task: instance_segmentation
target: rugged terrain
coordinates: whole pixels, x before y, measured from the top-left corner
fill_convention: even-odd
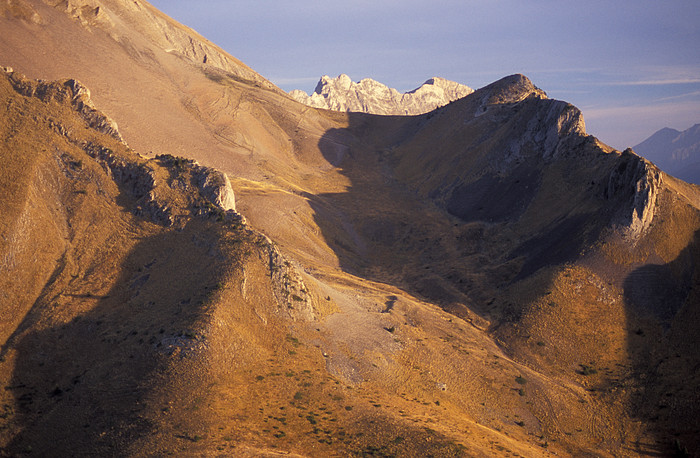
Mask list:
[[[344,73],[335,78],[324,76],[320,79],[313,93],[309,95],[300,90],[294,90],[290,92],[290,96],[300,102],[313,107],[341,111],[359,112],[383,115],[416,115],[426,113],[472,93],[473,89],[459,83],[436,77],[430,79],[414,90],[401,94],[396,90],[374,80],[367,78],[355,83]]]
[[[638,153],[653,162],[668,173],[691,183],[700,184],[700,124],[697,124],[682,132],[669,128],[661,129],[639,144],[633,147]]]
[[[329,112],[300,104],[195,33],[173,22],[142,1],[12,1],[0,3],[0,62],[15,69],[0,76],[2,215],[0,219],[0,332],[2,336],[0,446],[7,455],[28,454],[306,456],[547,456],[629,456],[698,451],[698,325],[700,190],[666,174],[631,151],[618,152],[587,135],[580,111],[564,102],[549,99],[523,75],[509,76],[431,113],[411,117]]]

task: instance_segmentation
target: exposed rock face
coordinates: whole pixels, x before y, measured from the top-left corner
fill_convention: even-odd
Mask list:
[[[499,161],[499,169],[502,173],[505,166],[523,160],[526,150],[532,150],[533,146],[537,147],[539,157],[548,160],[555,159],[570,146],[564,139],[571,137],[586,137],[585,121],[580,110],[567,102],[548,99],[546,93],[537,87],[524,75],[516,74],[504,78],[482,89],[477,92],[480,105],[474,112],[474,117],[477,118],[489,113],[492,120],[498,118],[498,110],[506,106],[516,105],[530,98],[539,101],[537,113],[527,121],[527,126],[520,136],[513,136],[504,160]]]
[[[52,100],[60,101],[69,100],[73,107],[88,124],[92,128],[108,135],[119,141],[123,141],[118,129],[117,123],[94,107],[89,89],[74,79],[48,83],[31,81],[15,73],[12,68],[8,67],[2,70],[9,76],[9,80],[17,92],[28,97],[35,96],[45,102]]]
[[[623,196],[628,195],[628,207],[623,207],[620,222],[626,229],[628,237],[635,242],[648,229],[654,218],[658,194],[662,183],[662,175],[659,169],[649,162],[638,156],[630,149],[623,151],[618,167],[614,169],[610,175],[606,192],[607,197]]]
[[[315,316],[310,292],[303,280],[291,262],[287,260],[274,243],[269,238],[266,237],[259,243],[268,251],[270,276],[275,286],[274,293],[278,303],[287,306],[279,308],[281,313],[287,313],[292,319],[304,321],[310,321],[314,320]]]
[[[400,170],[410,172],[404,177],[417,184],[418,191],[433,199],[453,215],[465,221],[481,221],[498,222],[514,221],[531,211],[530,206],[550,191],[545,183],[551,169],[565,169],[592,188],[596,186],[599,192],[576,197],[578,205],[564,199],[558,204],[560,209],[570,206],[570,214],[590,204],[601,205],[600,199],[613,201],[609,215],[599,214],[596,223],[619,229],[631,243],[635,243],[653,222],[658,193],[662,182],[662,175],[656,167],[630,150],[620,154],[606,154],[605,149],[586,133],[582,112],[569,103],[550,99],[524,75],[511,75],[483,88],[458,103],[454,110],[464,112],[460,127],[450,127],[436,134],[427,127],[424,143],[429,148],[436,144],[451,145],[469,152],[455,158],[440,158],[442,148],[437,148],[428,155],[408,150],[396,155]],[[449,115],[442,113],[431,118],[425,127],[437,122],[436,118]],[[575,223],[566,231],[573,235]],[[462,129],[479,135],[464,135]],[[544,221],[542,209],[537,219]],[[424,132],[419,132],[416,137],[421,138]],[[441,168],[438,163],[450,164]]]
[[[236,211],[234,193],[231,186],[231,183],[227,175],[215,169],[206,167],[199,167],[196,171],[197,179],[202,193],[208,200],[212,202],[220,208],[225,211],[231,210]]]
[[[696,124],[683,132],[669,128],[665,128],[658,131],[641,143],[633,147],[636,152],[653,162],[666,172],[691,183],[700,184],[700,124]]]
[[[414,115],[426,113],[472,93],[473,89],[459,83],[436,77],[429,79],[419,87],[402,95],[396,90],[374,80],[367,78],[355,83],[344,73],[335,78],[323,76],[310,96],[300,90],[294,90],[289,93],[295,100],[313,107],[341,111],[361,112],[385,115]]]
[[[148,217],[155,222],[169,226],[188,216],[184,214],[177,216],[172,211],[178,206],[173,197],[173,185],[162,179],[158,179],[154,168],[147,163],[130,161],[115,153],[109,148],[89,142],[78,141],[71,131],[56,121],[49,123],[56,132],[97,160],[119,185],[124,186],[132,196],[138,199],[136,214]],[[69,104],[86,123],[89,127],[122,143],[124,143],[115,122],[93,106],[89,89],[74,79],[52,82],[33,81],[13,72],[11,68],[3,68],[9,81],[17,92],[27,97],[35,97],[46,103],[53,102]],[[236,213],[235,199],[229,178],[223,173],[213,168],[200,166],[197,162],[167,155],[157,157],[161,165],[171,168],[174,174],[179,175],[177,182],[181,188],[187,190],[187,180],[194,184],[193,188],[204,203],[189,198],[189,204],[201,214],[203,208],[210,212],[222,212],[230,220],[243,221],[243,217]]]

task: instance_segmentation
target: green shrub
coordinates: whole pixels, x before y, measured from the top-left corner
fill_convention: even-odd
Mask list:
[[[581,370],[578,372],[582,375],[586,376],[595,374],[598,372],[596,368],[595,367],[591,365],[581,364]]]

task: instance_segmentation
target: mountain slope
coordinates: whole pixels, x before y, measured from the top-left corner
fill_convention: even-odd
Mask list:
[[[10,455],[32,452],[42,454],[68,454],[87,449],[92,453],[123,454],[143,440],[152,448],[179,431],[206,431],[212,419],[190,413],[181,425],[168,425],[159,406],[168,406],[179,397],[192,400],[206,395],[208,379],[227,366],[244,363],[274,342],[259,336],[285,341],[274,321],[281,316],[312,317],[311,298],[299,290],[300,301],[291,300],[289,287],[299,278],[263,236],[249,229],[233,209],[233,195],[225,175],[191,162],[163,156],[146,161],[121,142],[112,122],[93,108],[87,89],[74,80],[40,84],[5,72],[0,76],[0,96],[3,101],[2,150],[4,203],[10,209],[1,216],[3,244],[0,248],[2,335],[1,374],[3,381],[2,449]],[[220,346],[244,345],[227,361],[212,365],[212,357]],[[263,323],[240,318],[253,310],[266,320],[265,332],[255,328]],[[172,409],[188,409],[186,400]],[[239,287],[242,277],[247,287],[241,292]],[[235,335],[249,336],[238,342]]]
[[[700,184],[700,124],[697,124],[682,132],[668,128],[661,129],[650,137],[634,147],[635,151],[647,158],[669,173],[691,183]]]
[[[414,115],[426,113],[469,94],[474,90],[464,85],[437,77],[428,80],[418,88],[403,94],[378,82],[368,78],[362,80],[356,83],[351,81],[347,75],[343,74],[335,78],[324,76],[320,79],[314,91],[310,96],[299,90],[294,90],[289,93],[294,99],[309,106],[337,111],[347,111],[386,115]]]
[[[570,409],[555,428],[611,438],[622,432],[614,427],[632,418],[657,418],[649,427],[682,434],[684,444],[694,435],[681,418],[695,417],[693,388],[669,380],[693,380],[695,371],[684,364],[697,359],[695,334],[686,326],[697,318],[698,244],[698,190],[665,174],[630,151],[620,153],[585,135],[581,113],[567,103],[549,100],[525,78],[515,74],[435,112],[412,120],[366,118],[358,115],[349,130],[361,136],[372,149],[350,148],[344,172],[354,185],[343,195],[326,195],[327,206],[346,212],[361,243],[337,245],[344,268],[408,290],[467,320],[480,315],[510,358],[555,379],[574,381],[596,395],[565,401]],[[376,184],[396,180],[444,211],[436,212],[415,199]],[[595,405],[597,421],[574,409],[578,402]],[[663,391],[672,392],[677,408],[668,409]],[[544,430],[551,431],[541,410],[536,415]],[[658,375],[653,383],[633,374]],[[673,364],[657,373],[666,360]],[[329,233],[341,223],[330,223]],[[672,360],[676,354],[688,359]],[[329,161],[336,152],[329,148]],[[673,443],[668,435],[661,442]],[[329,132],[332,139],[340,132]]]
[[[148,160],[135,154],[122,142],[113,122],[94,109],[86,88],[74,80],[38,84],[9,71],[0,81],[3,116],[2,146],[3,189],[11,189],[13,180],[21,185],[5,199],[19,208],[3,215],[2,272],[3,347],[0,362],[4,385],[1,445],[6,453],[70,454],[83,452],[140,456],[170,453],[232,453],[238,456],[266,454],[277,448],[371,451],[378,443],[387,451],[451,455],[466,450],[481,454],[501,443],[527,454],[534,449],[487,430],[468,449],[456,442],[458,424],[478,426],[468,417],[435,430],[413,425],[423,415],[435,416],[426,405],[372,388],[374,358],[354,364],[327,329],[346,325],[346,320],[306,325],[304,321],[318,319],[338,307],[357,308],[352,290],[318,285],[329,298],[318,297],[267,239],[248,228],[234,211],[226,179],[216,172],[181,158],[162,156]],[[354,349],[383,350],[398,357],[391,370],[403,368],[400,343],[388,330],[390,316],[369,324],[362,309],[354,311],[356,326],[346,338]],[[412,317],[425,323],[407,335],[419,339],[445,326],[435,310],[403,297],[395,310],[409,308]],[[376,410],[375,402],[399,402],[405,414]],[[495,346],[462,324],[461,331],[500,353]],[[380,288],[365,282],[364,298],[379,294]],[[43,246],[39,259],[30,249]],[[367,423],[383,425],[367,432]]]
[[[151,14],[134,14],[132,1],[49,3],[35,1],[8,2],[0,19],[0,62],[42,79],[76,77],[89,84],[95,104],[118,123],[120,136],[137,152],[180,154],[226,172],[248,226],[216,221],[222,214],[201,195],[189,161],[170,157],[139,158],[107,133],[91,141],[118,153],[125,161],[153,169],[169,204],[151,206],[149,194],[135,196],[99,156],[91,157],[79,143],[92,132],[66,95],[70,108],[4,84],[3,161],[16,164],[1,185],[10,211],[3,215],[3,249],[14,253],[0,276],[12,298],[2,298],[4,381],[2,445],[18,453],[30,445],[42,452],[57,444],[64,453],[274,455],[273,450],[306,456],[356,454],[466,456],[514,453],[526,456],[670,453],[675,444],[697,450],[698,311],[700,200],[697,189],[671,177],[629,151],[620,153],[586,135],[580,112],[571,105],[549,99],[524,76],[513,75],[431,113],[409,118],[316,110],[293,101],[277,89],[167,49],[144,30],[159,30]],[[119,35],[72,12],[108,7],[115,17],[131,17],[134,24],[115,22]],[[56,164],[67,151],[67,165],[48,167],[50,179],[34,178],[28,163]],[[91,172],[79,188],[68,177],[79,163]],[[24,246],[8,235],[19,227],[36,228]],[[72,199],[85,199],[87,206],[71,213]],[[202,198],[203,215],[190,203]],[[66,147],[65,133],[80,140]],[[266,234],[279,251],[254,231]],[[67,431],[82,431],[71,442]]]

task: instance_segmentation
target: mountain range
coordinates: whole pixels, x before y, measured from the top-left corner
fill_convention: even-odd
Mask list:
[[[682,132],[669,128],[663,128],[639,144],[633,147],[635,151],[656,164],[666,172],[691,183],[700,184],[700,124],[696,124]]]
[[[0,140],[0,452],[8,456],[163,456],[627,456],[699,453],[700,335],[700,191],[629,150],[619,152],[586,133],[582,113],[570,103],[551,99],[524,75],[509,75],[424,115],[390,116],[315,108],[297,101],[214,44],[140,0],[15,0],[0,4]]]
[[[367,78],[355,83],[344,73],[335,78],[325,76],[321,77],[314,91],[310,96],[300,90],[294,90],[289,93],[295,100],[313,107],[341,111],[360,112],[384,115],[413,115],[424,114],[474,92],[470,87],[438,77],[433,77],[414,90],[401,94],[396,90],[374,80]]]

